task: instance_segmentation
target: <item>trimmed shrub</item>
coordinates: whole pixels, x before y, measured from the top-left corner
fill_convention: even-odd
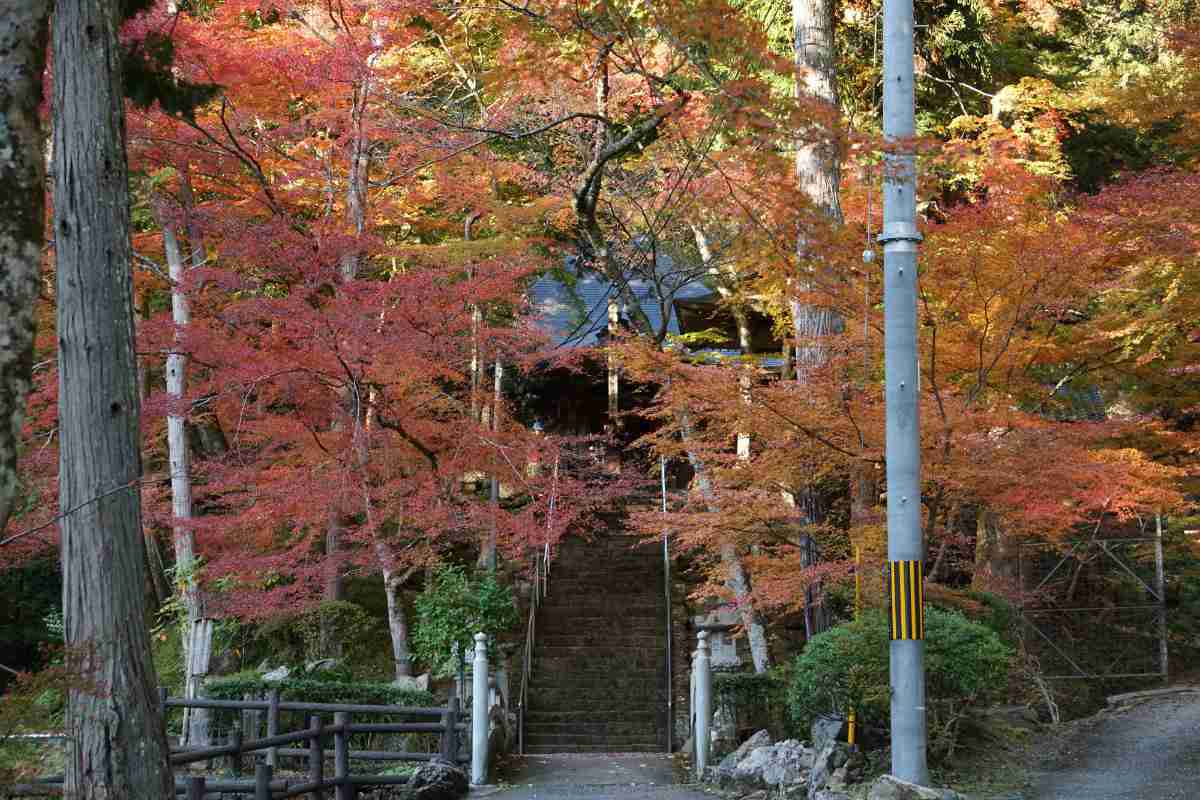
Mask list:
[[[303,677],[275,681],[264,679],[258,672],[248,672],[206,681],[203,693],[207,698],[226,700],[261,699],[272,689],[279,689],[281,700],[297,702],[429,707],[442,705],[431,692],[398,687],[393,684],[319,679],[310,674]],[[436,752],[438,745],[437,734],[357,734],[351,737],[351,748],[365,750],[400,749],[421,752]],[[246,716],[242,711],[214,710],[212,717],[212,734],[218,740],[223,739],[235,725],[245,724]],[[355,722],[432,722],[430,718],[405,715],[356,715]],[[298,730],[308,725],[304,712],[280,711],[280,732]],[[257,717],[260,728],[257,735],[264,735],[261,726],[266,724],[264,711]],[[332,717],[332,713],[324,715],[328,723]]]
[[[790,716],[801,731],[806,731],[814,718],[824,715],[843,716],[852,707],[864,732],[887,735],[890,713],[889,658],[890,631],[887,617],[881,611],[866,612],[859,620],[836,627],[813,638],[796,660],[787,699]],[[970,705],[993,703],[1004,695],[1013,654],[994,631],[957,613],[930,607],[926,615],[925,661],[930,755],[937,758],[953,751],[961,718]]]
[[[264,697],[270,689],[279,689],[281,699],[295,702],[417,706],[426,707],[439,705],[433,694],[426,691],[403,688],[387,683],[321,680],[310,677],[274,681],[265,679],[255,672],[213,679],[205,683],[204,694],[213,699],[240,700],[247,696]]]

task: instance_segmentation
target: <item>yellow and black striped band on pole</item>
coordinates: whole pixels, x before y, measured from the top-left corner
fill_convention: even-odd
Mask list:
[[[923,562],[919,560],[899,560],[890,562],[891,617],[891,640],[924,640],[925,630],[924,599],[923,594]]]

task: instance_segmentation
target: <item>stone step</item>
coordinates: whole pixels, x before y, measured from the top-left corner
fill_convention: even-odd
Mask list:
[[[527,732],[525,740],[528,747],[550,747],[596,748],[592,752],[622,752],[629,748],[638,748],[658,746],[658,736],[652,732],[623,735],[608,735],[600,737],[566,734],[531,734]]]
[[[526,715],[526,726],[555,726],[560,723],[564,726],[578,726],[582,728],[596,724],[614,724],[618,723],[639,724],[658,724],[659,713],[658,709],[637,709],[611,708],[602,710],[571,709],[570,711],[541,711],[531,708]]]
[[[570,693],[581,699],[585,696],[600,697],[611,697],[615,703],[622,697],[651,697],[653,692],[658,692],[663,681],[660,673],[646,673],[648,674],[615,677],[608,675],[582,675],[572,679],[546,678],[545,680],[535,679],[529,689],[530,697],[534,697],[535,693],[558,692],[564,693],[563,699],[553,701],[567,706],[571,703]]]
[[[631,714],[656,714],[660,708],[665,707],[665,698],[659,692],[650,692],[635,696],[613,694],[584,696],[576,695],[569,703],[541,693],[530,697],[530,706],[527,712],[527,716],[535,714],[582,714],[588,716],[595,714],[615,714],[626,708]]]
[[[600,649],[615,644],[622,648],[634,648],[646,650],[665,650],[665,636],[660,637],[657,633],[645,632],[626,632],[617,636],[615,640],[612,634],[598,631],[588,632],[562,633],[556,631],[543,633],[537,637],[535,652],[539,652],[544,648],[591,648]]]
[[[590,645],[584,644],[576,645],[538,644],[534,650],[534,656],[557,658],[580,657],[594,659],[627,659],[632,663],[644,663],[651,659],[665,655],[665,642],[655,639],[653,644],[646,645],[641,643],[640,639],[623,640],[610,638],[605,644]]]
[[[574,742],[583,743],[594,741],[607,741],[629,737],[635,737],[651,740],[657,739],[658,724],[656,720],[636,720],[628,721],[617,720],[601,723],[526,723],[526,738],[570,737]]]
[[[541,600],[541,609],[552,608],[600,608],[629,607],[637,609],[657,610],[666,604],[657,593],[645,592],[605,592],[599,587],[589,589],[557,588]],[[621,578],[613,576],[612,581],[617,581]]]
[[[607,633],[618,631],[628,631],[632,633],[653,633],[666,630],[666,614],[619,614],[616,610],[606,613],[600,613],[593,609],[564,608],[542,608],[538,615],[539,631],[545,633],[563,632],[580,631],[595,631]]]
[[[646,663],[630,664],[619,659],[612,659],[601,662],[590,659],[561,660],[534,658],[533,686],[548,687],[553,685],[576,687],[592,686],[625,687],[658,682],[665,671],[665,660]]]
[[[627,613],[636,616],[656,616],[662,613],[665,605],[655,597],[615,596],[590,598],[570,595],[552,600],[548,599],[541,607],[542,612],[554,610],[566,610],[581,614],[590,612],[602,615],[619,612],[623,615]]]
[[[647,742],[636,744],[625,744],[618,747],[610,746],[604,743],[584,745],[532,744],[527,740],[525,750],[527,754],[536,755],[543,755],[569,753],[629,753],[633,752],[652,753],[665,752],[664,744]]]
[[[665,691],[659,681],[638,686],[626,686],[622,687],[600,686],[536,685],[530,687],[529,701],[532,708],[543,710],[569,712],[588,709],[620,709],[625,703],[633,710],[649,710],[657,708]]]

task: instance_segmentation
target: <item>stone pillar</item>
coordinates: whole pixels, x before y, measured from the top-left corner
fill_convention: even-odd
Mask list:
[[[489,730],[487,636],[482,632],[475,635],[475,653],[473,667],[472,718],[472,745],[471,784],[480,785],[486,781],[488,754],[488,736]]]
[[[707,762],[711,736],[710,732],[712,705],[712,680],[707,631],[701,630],[698,634],[698,643],[694,663],[695,685],[695,733],[696,759],[695,764],[697,779],[702,778]]]

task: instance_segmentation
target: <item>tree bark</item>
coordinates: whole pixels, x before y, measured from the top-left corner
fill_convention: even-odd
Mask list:
[[[85,682],[69,690],[66,715],[67,741],[64,793],[73,799],[172,798],[174,787],[146,625],[144,554],[140,500],[139,406],[134,342],[128,180],[124,141],[124,101],[118,33],[120,5],[100,0],[59,0],[53,27],[54,75],[54,190],[59,352],[60,508],[67,512],[60,522],[66,644],[79,652]]]
[[[792,0],[797,90],[798,96],[827,104],[835,113],[837,105],[835,49],[832,0]],[[836,225],[843,219],[840,203],[840,164],[831,131],[819,131],[814,140],[801,142],[797,149],[796,172],[799,187],[814,207]],[[814,373],[828,362],[828,338],[839,330],[840,320],[835,310],[793,298],[790,304],[796,341],[795,377],[798,384],[807,384]],[[803,276],[795,285],[797,293],[816,293],[830,277],[820,266],[819,256],[812,251],[808,238],[802,230],[797,241],[797,256]],[[817,582],[806,588],[806,626],[809,637],[828,628],[832,620],[825,609],[823,587]],[[804,535],[801,562],[803,566],[814,566],[821,558],[815,541]],[[815,498],[809,498],[810,502],[799,502],[803,523],[814,524],[820,521]]]
[[[383,567],[383,576],[387,605],[387,617],[393,656],[395,678],[398,680],[412,676],[411,656],[408,641],[408,628],[406,612],[401,591],[402,579],[391,568]]]
[[[0,0],[0,532],[6,527],[17,489],[17,446],[31,384],[36,326],[35,308],[44,239],[45,190],[43,135],[38,110],[42,99],[50,0]]]
[[[794,50],[797,73],[797,92],[799,96],[826,104],[835,112],[837,108],[836,67],[832,0],[793,0]],[[814,207],[836,225],[843,221],[840,199],[840,162],[831,131],[820,131],[813,141],[802,141],[797,148],[796,171],[799,187]],[[828,359],[827,337],[837,332],[841,324],[836,312],[826,307],[793,300],[791,304],[796,342],[796,380],[804,384],[813,370],[822,367]],[[819,292],[822,279],[828,279],[817,266],[810,266],[808,277],[799,281],[796,288],[801,292]],[[811,251],[808,239],[802,231],[797,242],[797,252],[803,270],[805,261],[813,262],[819,256]]]

